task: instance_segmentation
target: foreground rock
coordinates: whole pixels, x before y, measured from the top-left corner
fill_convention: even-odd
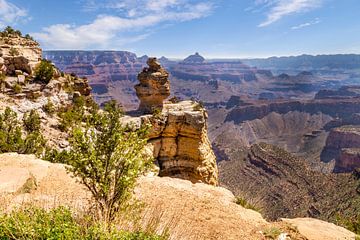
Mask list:
[[[139,110],[146,113],[150,113],[154,111],[154,109],[162,109],[163,102],[166,98],[170,96],[170,83],[168,79],[169,73],[157,62],[156,58],[149,58],[147,62],[149,66],[148,68],[144,68],[142,72],[138,76],[140,83],[135,86],[136,92],[140,102]]]
[[[142,177],[139,181],[135,193],[137,197],[147,204],[144,210],[143,220],[147,221],[147,217],[158,218],[159,228],[170,227],[171,239],[257,239],[265,239],[261,232],[265,229],[277,226],[264,220],[260,214],[252,210],[246,209],[234,203],[234,197],[231,192],[223,188],[215,187],[205,184],[192,184],[191,182],[179,179],[152,177]],[[0,196],[1,206],[9,208],[27,203],[36,204],[41,207],[50,208],[63,205],[78,209],[88,206],[90,196],[88,192],[66,172],[65,166],[60,164],[54,164],[37,159],[31,155],[21,155],[11,153],[0,155]],[[336,239],[334,238],[326,238],[330,232],[334,236],[347,236],[351,238],[336,238],[340,239],[354,239],[355,235],[341,227],[325,224],[317,224],[315,230],[318,234],[316,239]],[[299,229],[297,236],[308,234],[311,229],[301,227],[306,223],[317,223],[318,221],[310,219],[296,219],[294,223]],[[294,237],[293,239],[306,239],[303,237]]]

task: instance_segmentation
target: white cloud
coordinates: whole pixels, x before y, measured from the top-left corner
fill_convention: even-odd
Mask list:
[[[27,20],[25,19],[27,16],[27,11],[5,0],[0,0],[0,28],[2,28],[9,24],[12,25],[16,24],[17,22],[23,20]]]
[[[104,5],[106,8],[119,9],[118,15],[98,15],[96,19],[89,24],[82,25],[58,24],[44,28],[42,32],[32,34],[35,38],[45,45],[46,48],[57,49],[103,49],[116,48],[125,44],[141,40],[145,38],[153,32],[154,27],[163,24],[174,22],[181,22],[188,21],[204,17],[211,13],[213,6],[210,2],[204,2],[190,3],[190,0],[126,0],[122,1],[111,1]],[[96,3],[96,0],[91,0],[92,5]],[[139,1],[146,5],[138,5]]]
[[[322,0],[256,0],[255,4],[258,5],[265,5],[269,9],[267,14],[267,18],[265,21],[258,25],[258,27],[264,27],[269,25],[280,20],[282,18],[289,15],[302,12],[306,12],[312,10],[321,6],[322,2]]]
[[[296,30],[300,29],[314,25],[315,25],[321,22],[319,18],[317,18],[313,20],[305,23],[300,24],[296,26],[291,27],[292,30]]]

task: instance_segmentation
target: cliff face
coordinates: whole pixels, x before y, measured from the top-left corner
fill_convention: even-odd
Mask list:
[[[0,69],[8,75],[13,75],[15,72],[15,70],[20,70],[29,74],[31,74],[34,68],[42,58],[42,51],[39,46],[35,41],[17,36],[10,36],[6,37],[0,37]]]
[[[162,112],[159,116],[155,117],[149,115],[142,117],[142,123],[151,123],[153,127],[149,135],[149,142],[152,146],[153,154],[159,166],[160,170],[159,175],[164,176],[176,177],[192,181],[193,183],[200,182],[207,183],[213,185],[217,185],[218,181],[218,172],[216,162],[216,158],[211,147],[211,144],[208,138],[207,125],[207,114],[205,109],[197,106],[199,105],[191,101],[183,101],[183,102],[172,104],[166,103]]]
[[[322,152],[321,157],[322,161],[328,162],[335,159],[335,172],[350,172],[359,167],[360,167],[360,158],[359,154],[360,142],[360,126],[353,126],[349,125],[333,129],[330,133],[327,139],[325,148]]]

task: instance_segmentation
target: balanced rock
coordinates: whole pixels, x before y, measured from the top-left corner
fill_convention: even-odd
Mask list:
[[[155,109],[162,109],[164,100],[169,97],[170,93],[170,83],[168,79],[169,75],[165,69],[161,67],[156,58],[149,58],[147,62],[149,67],[144,68],[142,72],[138,76],[138,80],[141,82],[135,86],[136,93],[140,101],[139,111],[147,113],[151,113]]]

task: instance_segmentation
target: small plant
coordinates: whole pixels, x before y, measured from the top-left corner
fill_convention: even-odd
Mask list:
[[[40,127],[41,123],[40,117],[37,111],[33,109],[29,112],[31,113],[25,113],[23,119],[23,123],[26,131],[29,132],[38,132],[40,131]]]
[[[156,119],[160,119],[162,115],[162,110],[159,108],[154,107],[152,110],[152,116]]]
[[[274,240],[278,238],[278,236],[282,233],[281,230],[275,227],[271,227],[273,228],[266,229],[263,233],[265,237],[270,239],[274,239]]]
[[[51,62],[47,60],[43,59],[36,67],[34,71],[35,80],[40,81],[46,83],[46,84],[50,82],[54,75],[54,68]]]
[[[11,47],[9,51],[9,54],[14,57],[19,55],[19,51],[16,49],[12,47]]]
[[[14,83],[13,89],[14,93],[18,94],[22,92],[22,88],[20,84],[16,83],[15,85]]]
[[[29,40],[35,41],[33,37],[28,34],[27,35],[26,33],[25,38]]]
[[[242,206],[243,207],[247,209],[250,209],[256,211],[260,212],[259,211],[261,210],[254,205],[248,202],[246,199],[239,196],[238,195],[235,199],[235,203]]]
[[[55,107],[53,103],[50,99],[51,98],[48,98],[47,103],[45,105],[44,104],[42,108],[44,112],[45,112],[51,116],[55,113],[56,109],[55,111]]]

